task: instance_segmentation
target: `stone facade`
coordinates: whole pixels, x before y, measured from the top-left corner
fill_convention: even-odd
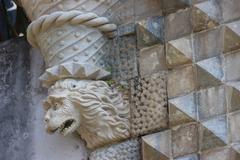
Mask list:
[[[240,119],[240,69],[240,9],[239,0],[130,0],[102,1],[98,0],[80,1],[72,1],[67,4],[63,1],[45,3],[41,1],[31,9],[26,8],[34,1],[22,0],[29,17],[33,21],[28,31],[28,39],[33,46],[40,48],[46,63],[46,71],[41,78],[46,86],[51,88],[46,103],[47,113],[60,107],[54,105],[54,100],[61,101],[73,117],[64,119],[60,129],[68,123],[77,124],[77,127],[70,125],[70,132],[77,130],[83,139],[87,142],[87,146],[92,149],[89,158],[93,160],[123,160],[128,159],[141,160],[240,160],[240,127],[238,123]],[[51,120],[44,116],[51,133],[60,127],[50,124]],[[57,25],[50,27],[55,20]],[[109,121],[109,126],[105,125],[105,121]],[[101,101],[94,101],[96,96]],[[91,83],[97,84],[92,88]],[[84,126],[81,131],[81,122]],[[74,95],[80,93],[77,97]],[[114,39],[108,40],[109,37]]]

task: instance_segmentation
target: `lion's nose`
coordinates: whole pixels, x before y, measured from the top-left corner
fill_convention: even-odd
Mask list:
[[[50,118],[50,114],[47,112],[44,118],[44,120],[47,124],[49,122]]]
[[[44,120],[47,124],[49,122],[49,118],[45,117]]]

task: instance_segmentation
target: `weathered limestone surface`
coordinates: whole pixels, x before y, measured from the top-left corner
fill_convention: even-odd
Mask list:
[[[85,1],[69,1],[69,4],[61,0],[57,2],[41,1],[28,11],[29,17],[35,19],[45,13],[53,13],[57,11],[69,11],[75,9],[84,13],[97,13],[85,16],[91,17],[88,22],[73,22],[80,19],[77,12],[68,12],[70,17],[75,16],[69,23],[52,28],[46,31],[51,20],[47,21],[41,28],[35,27],[31,32],[36,33],[42,30],[37,38],[42,49],[49,68],[43,77],[47,85],[51,85],[61,78],[81,79],[77,81],[80,86],[85,86],[83,79],[94,80],[108,78],[111,71],[114,80],[106,81],[109,83],[130,83],[130,92],[125,95],[130,102],[130,108],[126,107],[123,98],[118,101],[121,107],[100,107],[101,113],[113,122],[114,126],[109,128],[114,134],[115,119],[123,118],[124,125],[120,125],[118,129],[124,130],[129,123],[131,137],[141,137],[142,149],[142,160],[149,160],[239,160],[240,146],[239,114],[240,106],[240,73],[239,69],[240,53],[240,27],[239,23],[240,13],[240,4],[237,0],[135,0],[97,1],[93,0]],[[134,139],[102,148],[91,153],[90,159],[140,159],[139,154],[135,154],[140,147]],[[91,122],[98,125],[89,125],[95,135],[88,141],[95,142],[99,137],[112,136],[103,131],[97,131],[107,127],[94,117]],[[71,116],[76,116],[80,124],[77,128],[81,129],[81,124],[89,121],[79,121],[83,111],[77,111],[77,108],[84,108],[81,103],[72,105],[75,99],[66,107],[72,112]],[[106,93],[94,91],[98,93],[91,94],[101,98],[100,104],[106,102]],[[129,132],[123,132],[116,142],[130,138]],[[107,42],[107,36],[113,36],[112,31],[117,31],[118,35],[112,42]],[[65,97],[66,93],[62,94],[56,89],[58,97]],[[87,97],[91,100],[87,106],[91,109],[94,104],[90,104],[93,97]],[[24,4],[30,5],[32,1],[22,0]],[[87,88],[81,87],[81,92],[88,92]],[[125,111],[131,113],[129,122]],[[60,23],[65,23],[64,17],[60,17]],[[112,22],[119,25],[118,29],[113,27]],[[54,110],[54,105],[51,101],[50,109]],[[107,89],[107,93],[112,93],[103,81]],[[67,86],[73,87],[71,83],[66,83]],[[46,6],[51,4],[52,8]],[[82,63],[92,64],[90,66]],[[111,102],[112,98],[107,98]],[[50,103],[51,95],[48,100]],[[102,126],[99,130],[98,126]],[[129,154],[132,150],[133,154]]]
[[[0,140],[0,159],[18,160],[21,156],[21,160],[25,159],[30,160],[32,156],[33,152],[31,149],[32,143],[32,138],[33,138],[31,129],[32,127],[31,120],[32,122],[32,110],[30,107],[31,97],[29,89],[30,89],[30,77],[29,70],[30,72],[29,51],[29,46],[26,41],[22,39],[16,39],[2,43],[0,45],[0,97],[1,101],[0,108],[0,122],[1,129]]]

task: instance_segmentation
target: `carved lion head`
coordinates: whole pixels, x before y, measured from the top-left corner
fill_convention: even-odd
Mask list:
[[[108,84],[102,81],[90,81],[80,80],[66,79],[55,82],[57,83],[49,89],[49,95],[44,104],[46,110],[45,119],[47,131],[51,133],[58,131],[62,134],[66,135],[70,134],[76,130],[87,143],[87,148],[94,148],[99,147],[112,142],[116,142],[129,137],[129,106],[123,103],[124,102],[121,95],[115,90],[108,86]]]

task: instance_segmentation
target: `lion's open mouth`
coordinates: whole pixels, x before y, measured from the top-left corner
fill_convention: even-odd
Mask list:
[[[53,134],[54,133],[57,131],[59,131],[61,134],[66,135],[71,132],[72,132],[73,128],[74,130],[74,125],[76,121],[74,119],[70,119],[65,121],[64,121],[61,126],[55,129],[48,130],[49,132]]]

